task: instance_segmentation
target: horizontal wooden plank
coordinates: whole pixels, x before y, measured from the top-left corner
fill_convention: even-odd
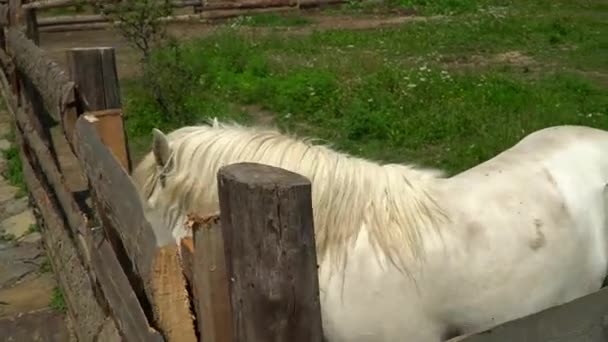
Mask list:
[[[106,316],[96,297],[92,283],[79,257],[74,242],[70,237],[68,230],[65,226],[58,208],[47,192],[39,175],[34,171],[38,166],[30,164],[30,159],[26,157],[28,153],[20,134],[17,130],[16,135],[17,142],[22,149],[20,154],[22,162],[24,178],[36,206],[44,218],[43,240],[53,269],[64,293],[64,298],[73,321],[79,341],[94,341]]]
[[[44,142],[35,129],[35,124],[31,122],[38,119],[28,115],[20,108],[13,113],[15,119],[37,160],[62,208],[65,213],[69,226],[74,236],[82,236],[82,240],[78,240],[82,254],[86,261],[90,262],[90,254],[88,248],[90,241],[90,229],[89,224],[74,196],[69,190],[64,179],[57,166],[48,147]]]
[[[48,26],[77,24],[99,22],[104,22],[108,20],[105,16],[96,14],[91,15],[74,15],[68,16],[64,15],[52,17],[42,17],[37,20],[37,24],[41,27]]]
[[[149,325],[147,319],[138,299],[135,294],[108,240],[103,237],[103,230],[98,230],[99,234],[95,234],[94,248],[91,248],[91,257],[92,269],[94,270],[115,321],[119,327],[122,334],[127,341],[164,341],[161,335]]]
[[[547,309],[538,313],[508,322],[488,330],[471,336],[455,338],[449,341],[472,342],[498,342],[531,341],[572,342],[601,342],[608,341],[608,288],[604,288],[596,292],[564,304]]]
[[[73,145],[78,158],[95,194],[98,198],[101,209],[108,218],[111,225],[118,231],[125,249],[129,257],[133,262],[137,273],[141,275],[149,275],[152,267],[152,261],[159,247],[175,243],[168,229],[156,229],[146,220],[138,193],[130,177],[102,141],[93,122],[95,118],[88,115],[83,115],[76,122]]]
[[[61,121],[61,115],[67,106],[73,103],[74,99],[74,83],[70,81],[65,71],[61,69],[57,63],[49,57],[47,53],[35,45],[33,41],[29,40],[21,30],[10,27],[7,32],[6,39],[10,57],[12,56],[15,65],[25,77],[29,79],[42,97],[44,105],[50,115],[57,121]]]
[[[21,7],[25,9],[30,8],[40,9],[61,8],[70,7],[76,5],[85,5],[91,1],[73,0],[40,0],[25,4]],[[181,7],[187,7],[196,5],[201,3],[201,1],[195,0],[184,0],[182,1],[176,1],[172,3],[174,7],[178,8]]]
[[[83,114],[76,122],[73,145],[83,168],[90,182],[102,221],[112,227],[118,234],[135,273],[140,279],[155,316],[155,322],[168,341],[196,341],[193,322],[191,316],[189,300],[187,296],[186,283],[180,267],[177,252],[177,245],[168,228],[150,224],[146,219],[140,198],[130,177],[112,153],[103,143],[94,124],[95,117]]]
[[[39,1],[35,1],[27,3],[22,6],[23,9],[40,9],[61,8],[70,7],[83,2],[82,1],[76,0],[41,0]]]
[[[81,249],[85,250],[85,258],[94,274],[102,289],[125,338],[129,341],[163,341],[162,336],[148,325],[147,319],[135,294],[125,274],[112,249],[105,240],[94,242],[89,235],[88,239],[79,240]],[[76,237],[83,228],[89,231],[84,217],[75,201],[73,196],[67,189],[62,175],[57,168],[48,149],[36,132],[32,128],[31,121],[36,119],[26,115],[22,110],[18,109],[16,114],[17,122],[31,150],[35,156],[41,169],[44,173],[69,220],[74,226],[74,232]]]

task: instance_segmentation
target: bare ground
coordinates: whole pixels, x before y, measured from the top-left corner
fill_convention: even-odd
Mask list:
[[[135,50],[113,29],[66,32],[40,32],[41,47],[50,53],[63,66],[65,62],[65,50],[78,47],[105,47],[110,46],[116,49],[119,78],[131,78],[137,71],[137,55]],[[244,26],[239,29],[244,33],[253,34],[265,34],[271,30],[275,31],[279,30],[287,34],[301,35],[319,31],[334,29],[370,29],[396,25],[414,21],[435,19],[440,17],[420,17],[406,13],[392,13],[360,16],[328,15],[313,11],[302,13],[308,19],[313,23],[304,26],[279,28],[255,27]],[[218,30],[222,26],[206,23],[177,23],[171,25],[169,29],[170,33],[179,39],[186,39],[206,36]]]

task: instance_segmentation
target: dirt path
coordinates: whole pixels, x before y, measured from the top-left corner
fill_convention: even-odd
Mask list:
[[[4,341],[70,341],[64,314],[50,308],[53,303],[53,294],[57,284],[45,253],[35,216],[29,204],[27,196],[21,193],[19,188],[9,184],[5,177],[0,175],[0,330]],[[5,138],[10,131],[9,113],[0,112],[0,150],[10,149],[11,143]],[[0,156],[0,161],[3,176],[6,167],[6,160]]]

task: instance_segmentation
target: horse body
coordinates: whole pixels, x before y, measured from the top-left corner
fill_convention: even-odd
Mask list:
[[[212,186],[219,166],[241,161],[255,161],[286,168],[310,178],[313,185],[313,204],[316,234],[322,245],[318,246],[320,294],[324,330],[328,341],[392,341],[439,342],[455,336],[480,330],[566,302],[599,289],[607,272],[606,199],[604,190],[608,177],[608,133],[585,127],[561,126],[537,131],[494,158],[453,177],[442,178],[423,170],[398,170],[410,187],[394,191],[420,197],[415,201],[401,203],[409,208],[394,208],[399,202],[369,194],[372,200],[359,203],[357,198],[342,197],[346,207],[357,208],[361,206],[368,211],[415,210],[430,212],[439,207],[441,220],[414,216],[404,221],[394,218],[387,220],[364,215],[349,223],[357,226],[343,243],[344,251],[329,242],[337,238],[322,229],[337,228],[339,216],[327,221],[322,207],[331,204],[320,193],[338,190],[315,187],[315,183],[335,176],[335,170],[312,168],[303,163],[275,162],[264,153],[246,158],[226,144],[223,152],[215,152],[207,165],[200,165],[209,188],[205,206],[176,209],[169,224],[173,228],[187,210],[217,212],[217,190]],[[163,196],[157,181],[143,182],[150,172],[151,159],[141,163],[134,175],[145,200],[152,206],[166,207],[178,199],[170,198],[163,204]],[[177,154],[178,145],[198,130],[190,127],[188,132],[168,134],[173,147],[155,148],[157,161],[166,168],[169,152]],[[420,237],[393,233],[395,222],[433,225],[434,229],[422,229],[416,232]],[[378,176],[357,181],[372,188],[374,179],[381,183],[382,169],[378,166]],[[388,172],[390,182],[384,185],[399,187],[399,178]],[[230,130],[234,128],[200,126],[199,131]],[[419,254],[398,254],[393,249],[417,249]],[[349,185],[341,178],[328,181],[342,187]],[[215,144],[222,138],[210,136],[206,144]],[[377,234],[389,234],[389,242],[378,238]],[[188,148],[209,148],[199,139],[201,146]],[[348,167],[346,160],[339,160],[343,167]],[[390,195],[390,188],[381,190]],[[376,226],[381,221],[387,226]]]

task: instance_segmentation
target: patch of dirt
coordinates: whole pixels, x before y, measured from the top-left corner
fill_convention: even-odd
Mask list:
[[[438,59],[440,62],[445,63],[450,67],[461,68],[466,68],[485,67],[493,65],[507,65],[526,68],[528,69],[539,64],[533,58],[518,51],[510,51],[487,56],[481,55],[475,55],[452,57],[454,56],[444,56]]]
[[[241,106],[241,110],[245,112],[252,117],[256,125],[267,127],[274,127],[275,123],[276,113],[263,109],[259,106],[255,105],[248,105],[246,106]]]
[[[66,50],[72,48],[112,46],[116,49],[118,73],[120,78],[130,78],[136,76],[139,68],[133,66],[138,63],[138,56],[135,50],[113,28],[103,29],[74,31],[68,32],[40,32],[40,46],[48,52],[61,65],[66,66]],[[411,11],[400,12],[395,14],[369,15],[362,16],[330,15],[312,11],[302,11],[301,15],[311,21],[309,25],[294,27],[258,27],[242,26],[237,29],[240,33],[259,35],[278,31],[287,34],[310,34],[316,31],[320,31],[336,29],[371,29],[401,25],[410,22],[441,19],[441,16],[427,17],[414,16]],[[202,37],[206,36],[224,28],[224,25],[216,25],[209,23],[174,23],[169,26],[169,32],[180,40]]]
[[[533,58],[525,55],[518,51],[508,51],[510,52],[501,53],[493,56],[490,60],[493,62],[503,63],[522,66],[535,64],[535,62]]]

